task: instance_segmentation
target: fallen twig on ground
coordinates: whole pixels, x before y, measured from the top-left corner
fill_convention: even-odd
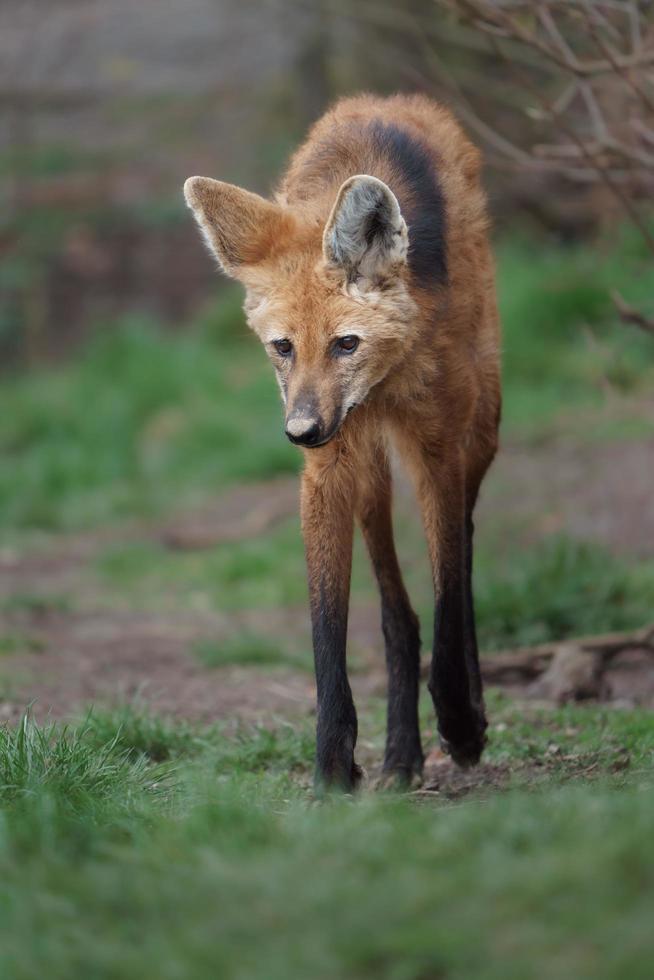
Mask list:
[[[619,656],[632,652],[654,658],[654,623],[639,630],[578,638],[492,654],[482,659],[482,673],[486,683],[506,686],[527,685],[527,695],[561,702],[591,698],[605,699],[610,693],[607,672]]]

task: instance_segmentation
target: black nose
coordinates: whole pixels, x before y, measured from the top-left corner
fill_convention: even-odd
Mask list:
[[[308,421],[305,428],[300,428],[296,422],[287,424],[286,435],[293,444],[305,446],[309,447],[314,446],[320,441],[321,433],[319,421]]]

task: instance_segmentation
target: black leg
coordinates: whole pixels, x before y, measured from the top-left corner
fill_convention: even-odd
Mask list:
[[[419,622],[412,608],[403,582],[393,539],[391,503],[391,480],[386,457],[380,454],[370,470],[374,480],[361,488],[358,516],[380,590],[383,630],[388,679],[387,737],[383,772],[400,784],[409,784],[422,773],[423,757],[419,728],[418,709],[420,658]]]
[[[463,460],[457,454],[446,455],[442,446],[431,450],[425,449],[411,456],[432,565],[436,603],[435,610],[433,654],[428,685],[434,702],[442,744],[458,764],[466,766],[477,763],[484,747],[486,723],[484,714],[475,636],[471,586],[472,550],[472,525],[467,522]]]
[[[484,716],[483,688],[480,667],[476,632],[472,577],[473,573],[473,544],[474,526],[471,513],[466,519],[465,536],[465,648],[470,687],[471,704]]]
[[[394,604],[392,599],[382,596],[382,626],[384,635],[388,678],[387,734],[383,772],[396,775],[400,783],[410,784],[414,778],[419,778],[422,773],[424,759],[420,737],[418,712],[420,656],[420,638],[417,618],[408,604]]]
[[[430,674],[429,687],[437,713],[439,731],[444,747],[459,765],[468,766],[478,762],[484,747],[486,725],[477,652],[470,576],[471,562],[471,545],[466,544],[467,531],[462,529],[460,554],[444,566],[436,607],[434,629],[434,649]]]
[[[317,690],[317,725],[316,782],[318,789],[334,786],[350,791],[355,787],[361,776],[361,771],[354,761],[354,750],[358,733],[356,712],[346,670],[346,658],[347,606],[344,610],[339,602],[334,605],[323,593],[316,599],[312,597],[311,604],[314,656]]]

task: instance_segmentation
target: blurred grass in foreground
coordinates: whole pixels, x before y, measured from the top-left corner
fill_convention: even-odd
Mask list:
[[[408,798],[365,793],[357,804],[337,798],[319,807],[306,802],[313,739],[306,729],[246,730],[229,737],[215,728],[180,741],[175,726],[132,714],[98,716],[76,730],[40,729],[27,722],[16,731],[0,730],[0,973],[8,980],[35,976],[173,980],[182,976],[290,980],[376,977],[385,980],[476,976],[484,980],[649,977],[652,956],[651,899],[654,877],[651,767],[654,739],[651,717],[641,713],[574,708],[547,713],[517,738],[514,724],[494,732],[488,759],[512,766],[509,792],[453,803],[439,796],[420,806]],[[538,774],[529,753],[543,755],[554,740],[560,753]],[[575,764],[582,763],[596,778],[574,785]]]
[[[299,454],[285,441],[277,387],[263,350],[242,322],[239,289],[225,289],[218,304],[181,334],[163,334],[155,323],[137,316],[99,326],[95,338],[71,364],[4,381],[0,393],[0,450],[5,460],[0,477],[0,523],[6,527],[68,529],[133,515],[151,514],[211,494],[233,481],[260,479],[299,468]],[[635,329],[618,324],[608,294],[615,287],[631,302],[646,309],[652,293],[646,258],[626,234],[608,251],[579,246],[564,248],[530,242],[506,242],[498,248],[499,288],[504,328],[504,435],[539,438],[562,418],[570,425],[573,411],[602,404],[607,385],[617,394],[645,391],[654,377],[654,343]],[[639,431],[651,431],[653,421],[642,418]]]

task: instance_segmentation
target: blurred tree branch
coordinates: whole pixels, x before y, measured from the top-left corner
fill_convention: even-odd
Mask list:
[[[649,317],[626,302],[621,295],[617,291],[613,291],[611,296],[615,306],[622,321],[636,326],[648,333],[651,333],[654,337],[654,317]]]
[[[447,11],[463,29],[486,37],[488,46],[528,97],[520,110],[540,127],[544,138],[522,147],[493,132],[484,134],[495,153],[503,153],[514,167],[553,173],[574,182],[603,184],[641,235],[650,253],[654,256],[654,233],[640,202],[654,199],[654,27],[650,2],[603,0],[448,0],[434,0],[437,6]],[[621,320],[654,334],[653,319],[628,305],[618,294],[612,297]],[[468,104],[464,114],[478,132],[487,129]]]
[[[450,12],[462,26],[486,36],[491,50],[507,66],[532,102],[523,109],[532,119],[543,124],[550,139],[509,154],[521,164],[559,173],[572,181],[603,181],[639,230],[654,256],[654,237],[639,212],[636,202],[654,195],[654,31],[644,12],[645,4],[634,2],[619,3],[607,0],[436,0],[437,5]],[[528,69],[524,59],[515,59],[515,49],[526,49],[534,56],[533,67]]]

